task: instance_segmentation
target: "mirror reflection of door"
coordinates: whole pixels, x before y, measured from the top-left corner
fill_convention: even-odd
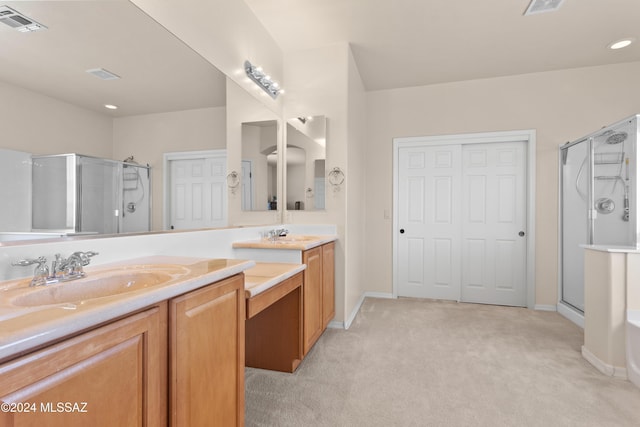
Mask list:
[[[277,136],[278,132],[277,125],[277,120],[265,120],[267,121],[246,122],[242,123],[242,211],[260,211],[277,209]]]
[[[313,116],[311,117],[298,117],[287,121],[286,164],[286,194],[287,202],[285,207],[289,210],[325,210],[325,185],[326,175],[325,171],[326,145],[326,118],[322,116]]]
[[[252,161],[248,160],[242,160],[241,171],[241,186],[242,196],[241,203],[243,211],[249,211],[253,210],[253,186]]]
[[[165,154],[165,162],[167,173],[167,186],[165,190],[166,211],[168,215],[165,227],[169,229],[189,229],[219,227],[227,226],[227,194],[226,171],[226,155],[225,150],[212,150],[208,152],[201,152],[169,153]]]

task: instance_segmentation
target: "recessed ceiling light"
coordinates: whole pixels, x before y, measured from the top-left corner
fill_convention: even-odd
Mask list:
[[[115,110],[118,109],[118,106],[110,104],[105,104],[104,107],[111,110]]]
[[[628,39],[622,39],[614,42],[609,45],[609,49],[615,50],[624,48],[630,45],[634,42],[635,39],[631,38],[626,38]]]

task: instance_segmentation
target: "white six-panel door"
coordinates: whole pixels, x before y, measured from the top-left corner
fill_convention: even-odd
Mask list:
[[[526,147],[524,142],[464,145],[462,149],[463,186],[462,191],[462,268],[461,301],[518,306],[526,306],[526,238],[525,234],[526,220]]]
[[[226,189],[226,158],[214,157],[207,158],[183,159],[170,160],[170,227],[177,229],[186,229],[227,226]]]
[[[461,271],[461,216],[459,196],[461,191],[461,145],[445,146],[405,148],[399,150],[399,213],[400,234],[398,250],[399,295],[416,297],[455,300],[459,300]]]
[[[397,292],[399,296],[418,297],[521,306],[526,306],[526,236],[522,235],[526,227],[526,144],[522,142],[504,142],[500,143],[474,144],[424,145],[398,148],[398,214],[397,263]]]

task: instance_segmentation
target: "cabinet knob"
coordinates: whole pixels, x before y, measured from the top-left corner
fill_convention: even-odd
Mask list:
[[[404,234],[405,230],[404,229],[400,229],[400,233],[403,234]]]
[[[521,237],[525,236],[525,232],[523,231],[521,231],[517,234]]]

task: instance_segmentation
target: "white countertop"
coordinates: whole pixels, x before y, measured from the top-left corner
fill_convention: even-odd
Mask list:
[[[302,271],[306,270],[306,264],[278,263],[262,263],[258,262],[255,266],[245,270],[245,297],[250,298],[256,296],[274,286]]]
[[[640,248],[633,247],[627,246],[605,245],[580,245],[581,248],[597,251],[603,252],[618,253],[640,253]]]
[[[215,259],[163,256],[151,256],[117,263],[86,268],[87,277],[68,283],[79,283],[100,275],[106,276],[109,271],[134,270],[140,266],[176,265],[185,267],[181,273],[171,275],[170,280],[154,286],[115,295],[78,301],[28,307],[14,305],[16,298],[32,291],[41,291],[42,287],[27,288],[30,279],[24,279],[0,282],[0,361],[55,340],[68,336],[163,301],[242,272],[256,265],[254,261],[227,259]],[[45,286],[53,293],[59,284]]]
[[[232,244],[233,248],[267,249],[284,250],[298,250],[302,251],[311,249],[318,246],[337,240],[337,235],[297,235],[291,234],[286,236],[277,238],[273,240],[263,239],[265,240],[259,240],[237,241]]]

